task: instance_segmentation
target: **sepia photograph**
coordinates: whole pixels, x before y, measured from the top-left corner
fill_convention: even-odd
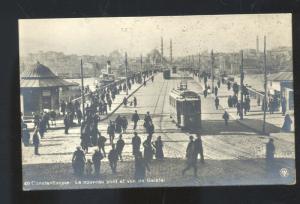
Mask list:
[[[20,114],[21,126],[23,191],[39,190],[128,188],[204,186],[265,185],[292,185],[296,184],[293,61],[292,34],[292,15],[288,13],[276,14],[199,15],[181,16],[123,17],[37,19],[19,19]]]

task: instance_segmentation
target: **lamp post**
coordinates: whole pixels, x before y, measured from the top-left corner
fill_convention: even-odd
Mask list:
[[[127,56],[127,52],[125,52],[125,69],[126,83],[126,95],[128,95],[128,77],[127,79],[128,75],[127,71],[128,67]]]
[[[211,88],[211,92],[214,93],[214,62],[213,49],[211,52],[211,83],[212,87]]]
[[[266,36],[264,36],[264,93],[263,108],[264,112],[263,117],[263,133],[266,133],[266,128],[265,130],[266,122],[266,117],[267,101],[267,75],[266,58]]]
[[[240,103],[241,110],[240,115],[240,119],[243,120],[243,110],[245,107],[244,108],[243,97],[243,90],[244,86],[243,84],[244,78],[243,63],[243,49],[241,52],[241,57],[240,72],[240,88],[241,86],[240,90],[241,104]]]
[[[82,107],[83,121],[85,121],[85,100],[84,85],[84,78],[83,80],[84,75],[83,71],[83,67],[82,58],[81,60],[81,64],[80,68],[81,76],[81,93]]]

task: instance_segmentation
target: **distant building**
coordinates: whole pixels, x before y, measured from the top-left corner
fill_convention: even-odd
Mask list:
[[[59,103],[60,99],[59,92],[59,88],[64,88],[72,86],[78,86],[78,84],[66,81],[62,79],[57,76],[47,67],[38,62],[29,69],[25,70],[20,76],[21,98],[21,110],[25,116],[30,115],[34,112],[41,112],[46,109],[51,110],[59,110]]]
[[[287,102],[287,110],[293,110],[294,108],[294,99],[293,80],[293,72],[287,71],[283,71],[273,74],[271,74],[268,78],[268,85],[270,93],[274,95],[276,94],[280,95],[280,97],[284,96],[286,98]]]

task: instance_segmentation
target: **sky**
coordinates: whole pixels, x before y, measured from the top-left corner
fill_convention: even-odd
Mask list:
[[[161,36],[164,40],[164,55],[169,55],[170,38],[173,43],[173,56],[175,57],[196,54],[200,52],[214,50],[214,52],[235,52],[243,49],[252,48],[256,49],[256,36],[259,36],[259,49],[263,50],[263,36],[265,35],[267,39],[267,49],[274,48],[280,46],[292,46],[292,37],[291,14],[244,14],[242,15],[218,15],[184,16],[148,17],[94,18],[37,19],[23,19],[19,20],[19,39],[20,57],[24,56],[29,53],[34,53],[40,51],[52,51],[63,52],[66,54],[89,55],[107,55],[114,50],[125,51],[131,56],[139,56],[147,53],[156,48],[160,50]]]

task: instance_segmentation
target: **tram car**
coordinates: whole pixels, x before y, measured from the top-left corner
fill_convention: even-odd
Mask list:
[[[177,67],[175,66],[173,67],[172,68],[172,73],[177,73]]]
[[[183,90],[179,88],[178,89],[174,89],[170,92],[169,96],[170,112],[170,116],[176,124],[179,127],[183,130],[196,131],[200,129],[201,127],[201,100],[200,95],[195,92],[186,89],[184,90]]]
[[[168,70],[164,70],[163,73],[163,78],[166,79],[170,79],[171,75],[169,68]]]

